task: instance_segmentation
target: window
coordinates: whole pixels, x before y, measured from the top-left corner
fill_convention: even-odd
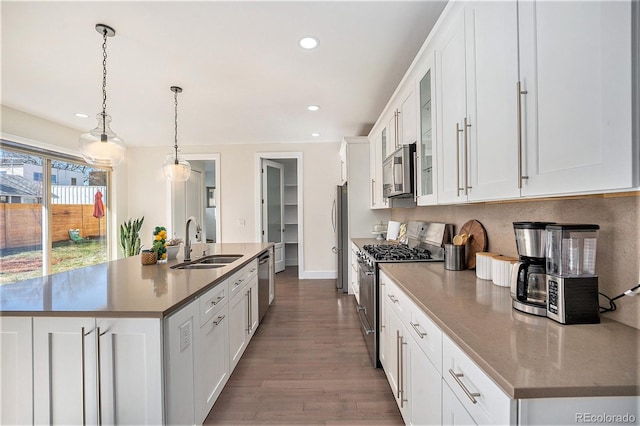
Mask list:
[[[93,167],[79,159],[67,157],[2,140],[0,144],[0,164],[5,172],[0,177],[0,220],[6,225],[0,229],[0,285],[24,280],[44,275],[101,263],[108,260],[107,219],[108,182],[109,170]],[[43,250],[43,229],[47,229],[52,241],[49,250]],[[55,172],[63,171],[60,185],[56,176],[52,173],[55,168]],[[62,182],[67,173],[78,176]],[[104,206],[100,209],[95,207],[99,198]],[[43,194],[50,194],[50,198],[43,198]],[[67,185],[71,181],[73,186]]]

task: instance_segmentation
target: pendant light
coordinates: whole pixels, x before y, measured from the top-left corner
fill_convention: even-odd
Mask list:
[[[85,160],[89,163],[93,165],[115,167],[124,158],[124,154],[126,149],[123,142],[110,128],[111,117],[106,113],[106,102],[107,98],[106,87],[106,81],[107,71],[106,67],[107,55],[106,51],[107,43],[107,37],[111,37],[115,36],[115,30],[107,25],[101,24],[95,26],[96,31],[102,35],[103,39],[102,49],[103,53],[102,110],[96,117],[98,122],[97,127],[87,133],[82,134],[80,138],[80,151]]]
[[[179,158],[178,153],[178,106],[177,95],[182,92],[182,88],[173,85],[170,89],[174,94],[175,116],[174,125],[175,123],[175,128],[174,149],[175,155],[168,155],[163,164],[163,170],[167,179],[171,181],[182,182],[187,181],[191,173],[191,168],[189,162]]]

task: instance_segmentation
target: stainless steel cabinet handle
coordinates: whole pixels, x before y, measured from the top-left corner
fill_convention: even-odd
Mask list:
[[[464,187],[465,195],[468,195],[468,189],[471,189],[471,186],[468,185],[469,175],[469,152],[468,135],[469,131],[468,128],[471,127],[471,124],[468,124],[468,119],[466,116],[464,119],[464,134],[465,156],[465,165],[464,169],[465,177],[464,182],[465,180]]]
[[[89,335],[92,331],[85,333],[85,327],[81,327],[81,358],[82,366],[81,370],[82,378],[82,424],[86,426],[86,386],[85,379],[86,375],[85,360],[85,337]]]
[[[521,96],[525,95],[529,92],[525,90],[521,90],[521,83],[519,80],[516,85],[517,87],[517,104],[516,102],[517,110],[517,134],[518,156],[518,173],[518,180],[517,185],[518,189],[522,189],[522,180],[530,178],[527,176],[523,176],[522,171],[522,129],[521,106]]]
[[[366,309],[366,308],[360,305],[357,305],[357,311],[365,311]]]
[[[390,300],[394,303],[398,303],[398,299],[395,296],[391,295],[387,295]]]
[[[401,391],[400,376],[401,372],[400,369],[401,349],[400,344],[401,338],[399,330],[396,330],[396,344],[397,348],[396,352],[397,358],[396,366],[397,374],[397,398],[400,399],[401,395]]]
[[[410,322],[410,324],[422,340],[428,334],[425,332],[421,332],[418,327],[419,327],[419,323],[416,323]]]
[[[220,315],[222,316],[218,316],[216,320],[213,321],[213,324],[217,326],[218,325],[220,324],[225,317],[225,315]]]
[[[216,299],[211,301],[211,305],[215,306],[216,305],[225,298],[223,297],[225,296],[218,296]]]
[[[461,191],[464,189],[460,187],[460,133],[464,130],[460,128],[460,124],[456,122],[456,180],[457,196],[459,196]]]
[[[252,317],[251,306],[251,288],[249,288],[247,292],[248,302],[248,322],[247,333],[250,334],[251,332],[252,324],[252,320],[251,315]]]
[[[477,402],[476,398],[481,396],[481,394],[479,393],[473,393],[464,385],[460,379],[460,378],[464,377],[464,374],[460,373],[455,373],[453,369],[449,369],[449,373],[463,390],[473,404],[476,404]]]
[[[373,179],[371,179],[371,205],[374,206],[375,206],[375,180]]]
[[[400,372],[398,379],[399,385],[399,390],[400,408],[404,408],[404,403],[409,401],[404,397],[406,396],[404,378],[404,351],[403,346],[407,344],[404,340],[403,336],[400,335],[400,354],[399,358]]]
[[[101,352],[100,337],[107,333],[108,331],[101,332],[100,326],[96,328],[96,340],[97,362],[97,382],[98,404],[98,425],[102,425],[102,403],[101,392],[102,388],[101,383]]]

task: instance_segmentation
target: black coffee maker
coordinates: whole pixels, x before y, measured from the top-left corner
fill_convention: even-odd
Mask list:
[[[519,256],[519,262],[514,265],[511,280],[511,296],[513,300],[512,305],[517,310],[535,315],[547,316],[547,289],[546,266],[546,235],[545,228],[552,222],[513,222],[516,244]]]

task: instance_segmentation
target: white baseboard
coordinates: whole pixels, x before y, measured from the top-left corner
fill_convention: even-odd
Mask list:
[[[299,271],[299,279],[337,279],[337,271]]]

